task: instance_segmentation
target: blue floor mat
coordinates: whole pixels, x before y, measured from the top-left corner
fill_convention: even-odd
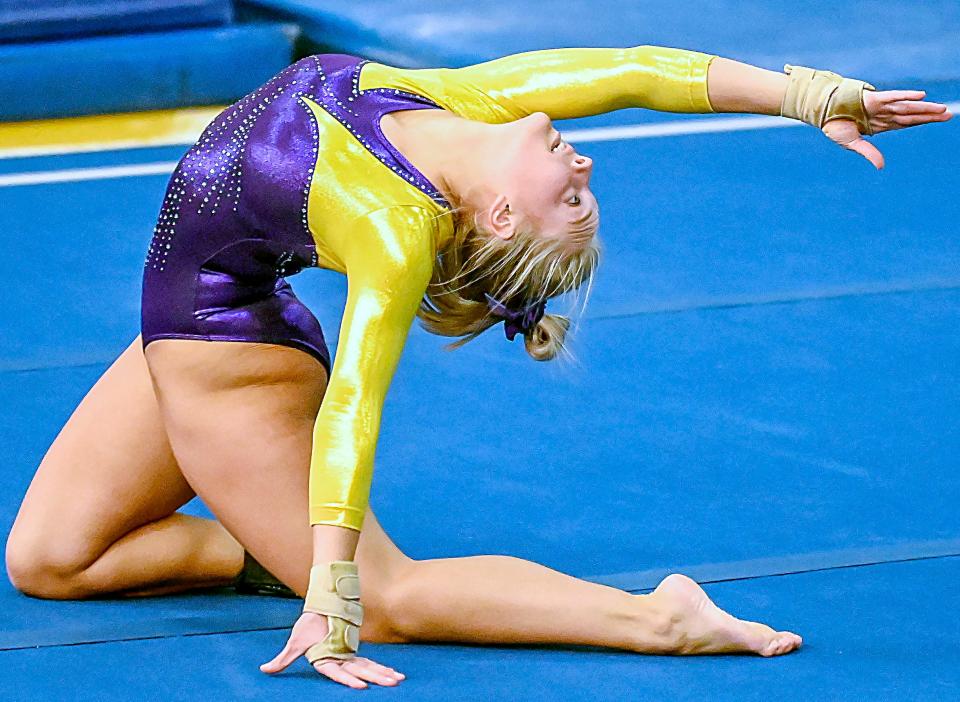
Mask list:
[[[415,0],[370,0],[360,3],[344,3],[337,0],[241,0],[241,6],[255,7],[298,22],[312,41],[346,53],[367,55],[379,61],[412,66],[462,66],[522,51],[569,46],[627,46],[650,44],[697,49],[780,71],[784,63],[811,65],[861,77],[882,86],[896,80],[915,79],[939,80],[960,78],[960,6],[952,0],[936,0],[924,3],[853,1],[831,7],[828,13],[820,2],[806,0],[778,5],[756,0],[733,3],[722,0],[702,0],[680,6],[647,0],[625,3],[614,0],[556,0],[534,4],[503,0],[486,0],[480,5],[453,0],[435,0],[427,6]]]
[[[648,656],[606,649],[567,647],[363,644],[363,654],[406,673],[407,679],[395,689],[372,688],[365,692],[393,700],[524,699],[564,702],[595,700],[650,700],[766,702],[778,690],[791,700],[877,700],[904,702],[956,699],[960,694],[960,664],[953,626],[945,626],[945,615],[960,608],[956,579],[960,576],[960,559],[951,558],[707,585],[705,589],[718,605],[741,618],[763,622],[804,636],[804,647],[789,656],[772,658],[738,655],[698,657]],[[273,657],[282,647],[288,632],[280,630],[216,636],[194,636],[82,646],[0,652],[7,700],[76,700],[77,690],[92,689],[103,702],[137,699],[141,702],[222,699],[355,699],[357,693],[320,677],[301,661],[276,678],[260,673],[257,666]]]
[[[233,18],[233,7],[230,0],[114,0],[110,2],[91,2],[87,0],[34,0],[30,2],[5,2],[0,10],[0,41],[18,41],[70,36],[86,36],[105,33],[139,32],[177,27],[226,24]]]

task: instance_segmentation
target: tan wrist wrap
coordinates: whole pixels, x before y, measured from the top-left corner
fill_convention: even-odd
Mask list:
[[[305,600],[303,611],[326,615],[329,629],[327,636],[320,642],[308,648],[305,654],[311,664],[323,658],[346,659],[355,657],[360,642],[359,629],[363,619],[363,607],[360,601],[360,586],[357,566],[354,561],[332,561],[312,566],[310,574],[310,580]]]
[[[784,70],[789,76],[786,90],[781,107],[781,116],[800,120],[819,128],[832,119],[848,119],[855,122],[861,134],[873,134],[863,102],[863,93],[864,89],[875,90],[874,86],[863,81],[845,78],[833,72],[789,65],[784,65]]]

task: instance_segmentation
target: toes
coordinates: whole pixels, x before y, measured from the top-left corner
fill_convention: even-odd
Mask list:
[[[781,655],[799,647],[802,642],[802,638],[791,632],[779,632],[767,645],[760,654],[767,657],[772,656]]]

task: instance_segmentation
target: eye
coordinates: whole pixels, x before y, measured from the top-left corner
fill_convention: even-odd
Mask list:
[[[579,206],[581,204],[581,200],[579,196],[576,195],[568,201],[571,205],[575,206]]]
[[[550,148],[551,152],[555,151],[564,143],[561,137],[558,134],[557,143]]]

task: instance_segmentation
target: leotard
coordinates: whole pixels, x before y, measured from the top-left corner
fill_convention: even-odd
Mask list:
[[[469,119],[501,124],[540,111],[555,119],[583,117],[633,106],[676,112],[711,112],[705,79],[712,55],[663,47],[641,46],[626,48],[573,48],[526,52],[458,69],[401,69],[343,54],[319,54],[301,59],[217,116],[179,163],[170,180],[144,266],[141,321],[143,346],[160,337],[275,343],[296,347],[314,356],[326,368],[330,379],[314,426],[309,493],[310,523],[361,529],[367,505],[383,402],[435,263],[437,250],[453,234],[450,207],[436,187],[385,139],[379,125],[382,114],[407,109],[445,109]],[[319,322],[294,294],[285,278],[313,265],[345,273],[348,291],[333,368]]]

